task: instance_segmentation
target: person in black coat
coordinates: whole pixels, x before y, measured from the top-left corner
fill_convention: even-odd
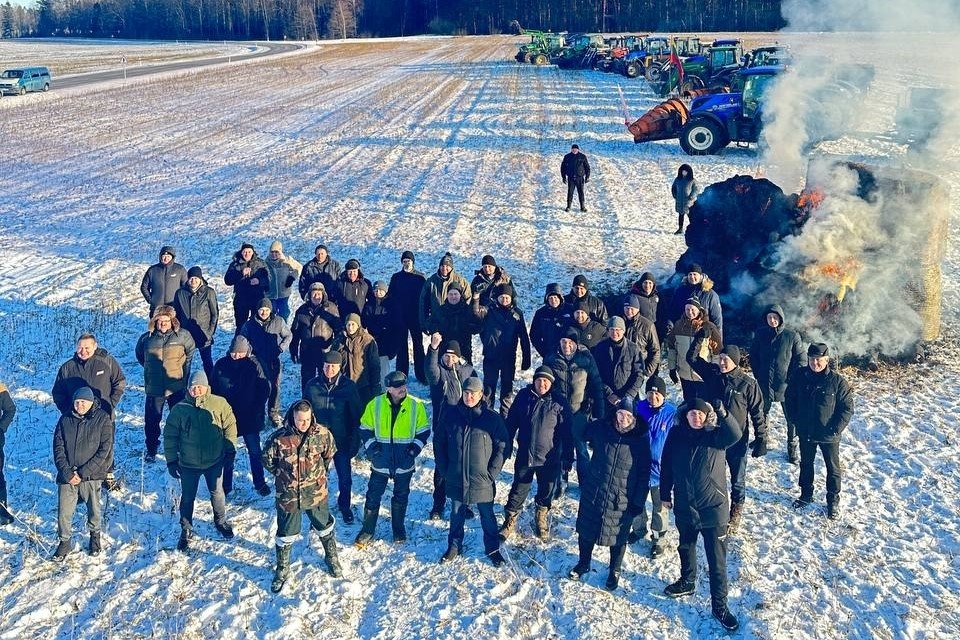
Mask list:
[[[341,273],[340,263],[329,255],[326,245],[320,244],[315,247],[315,256],[302,268],[298,284],[298,289],[301,297],[304,301],[308,300],[311,285],[318,282],[323,285],[325,290],[331,292],[335,290],[335,284]]]
[[[420,382],[425,384],[423,334],[420,319],[420,298],[426,278],[423,273],[415,269],[415,254],[410,251],[404,251],[401,256],[402,269],[391,276],[389,287],[391,298],[395,300],[399,311],[400,325],[400,337],[397,356],[396,369],[406,374],[409,372],[408,334],[412,347],[415,377]]]
[[[176,291],[172,305],[183,328],[190,333],[200,354],[203,368],[209,379],[212,374],[214,364],[212,354],[214,336],[219,320],[219,308],[216,293],[207,283],[199,266],[193,266],[187,271],[187,283]]]
[[[101,409],[112,416],[124,393],[126,386],[125,374],[117,360],[105,349],[99,346],[95,335],[91,333],[84,333],[77,338],[75,355],[60,366],[51,393],[54,402],[61,414],[66,415],[73,411],[73,394],[84,385],[90,387],[98,399]]]
[[[731,507],[729,529],[732,533],[738,530],[744,507],[748,443],[754,459],[767,454],[767,428],[761,392],[758,383],[740,368],[740,349],[735,345],[725,345],[718,358],[718,364],[713,364],[702,357],[702,348],[698,343],[707,340],[705,329],[701,329],[696,339],[689,349],[686,358],[691,367],[703,380],[700,392],[702,398],[720,399],[742,429],[742,436],[738,442],[727,448],[725,454],[730,471],[731,489]],[[749,442],[751,423],[753,428],[754,440]]]
[[[100,527],[101,523],[100,486],[112,467],[114,451],[114,423],[109,414],[101,410],[97,399],[90,387],[82,386],[73,395],[74,408],[71,413],[60,417],[53,435],[53,456],[57,473],[56,480],[58,487],[58,530],[59,544],[53,556],[54,561],[62,561],[72,549],[71,539],[72,520],[78,501],[84,502],[87,509],[87,521],[90,537],[88,550],[91,555],[98,555],[101,551]]]
[[[429,319],[426,325],[421,326],[431,334],[440,333],[446,341],[455,340],[460,346],[463,358],[469,363],[473,364],[472,336],[479,332],[481,321],[475,314],[470,304],[465,301],[461,285],[457,282],[451,282],[448,287],[445,301]]]
[[[511,455],[514,438],[518,444],[514,469],[514,478],[505,507],[505,520],[500,531],[501,539],[506,540],[515,530],[517,518],[529,493],[534,477],[537,481],[537,492],[534,500],[536,507],[534,530],[539,539],[548,540],[550,535],[548,517],[552,504],[554,490],[561,473],[561,456],[566,456],[570,465],[573,459],[572,416],[569,405],[560,398],[554,397],[550,392],[556,377],[549,367],[541,366],[535,372],[532,383],[519,392],[507,416],[507,427],[509,442],[507,457]]]
[[[234,288],[234,298],[235,332],[239,333],[244,323],[255,315],[257,308],[257,304],[269,293],[269,272],[265,262],[258,256],[253,246],[248,243],[244,243],[239,251],[235,253],[224,275],[225,284]]]
[[[636,344],[625,338],[625,324],[623,318],[614,315],[608,320],[607,337],[590,350],[597,364],[598,371],[604,386],[604,393],[607,403],[606,412],[614,411],[623,399],[633,401],[642,395],[644,380],[644,364],[639,349]]]
[[[242,437],[248,452],[254,488],[262,497],[271,494],[264,474],[260,433],[265,424],[266,404],[270,396],[271,384],[258,359],[253,353],[250,343],[244,335],[237,335],[232,341],[227,354],[215,362],[210,380],[212,393],[224,398],[230,406],[236,418],[238,436]],[[229,495],[233,489],[233,479],[235,451],[225,453],[222,486],[225,494]]]
[[[702,537],[709,570],[709,577],[713,615],[729,630],[737,629],[738,623],[727,607],[726,535],[729,516],[729,505],[725,476],[725,449],[737,442],[742,436],[741,427],[720,401],[716,403],[716,408],[699,397],[678,408],[676,425],[669,431],[661,460],[660,498],[663,506],[673,510],[679,538],[680,579],[665,588],[664,592],[672,598],[694,594],[697,571],[696,546],[697,538]]]
[[[380,372],[379,379],[383,379],[391,370],[390,361],[396,358],[399,350],[402,336],[400,332],[400,316],[394,298],[390,295],[387,283],[381,280],[374,283],[370,300],[365,306],[361,318],[362,324],[374,338],[377,344],[380,363]]]
[[[355,313],[362,316],[364,308],[372,296],[372,284],[364,275],[361,270],[359,260],[350,258],[346,263],[343,271],[336,281],[336,286],[332,294],[343,316]]]
[[[566,330],[573,323],[572,314],[573,310],[572,306],[564,302],[564,296],[560,283],[549,283],[546,288],[544,296],[544,305],[536,311],[531,322],[530,331],[530,337],[532,346],[542,358],[546,358],[551,352],[555,351],[559,340]]]
[[[795,508],[801,508],[813,501],[814,466],[817,449],[822,453],[826,469],[826,484],[828,515],[830,519],[839,518],[842,468],[839,457],[839,445],[842,434],[852,417],[855,401],[853,392],[848,382],[837,372],[830,368],[830,351],[825,343],[812,343],[807,350],[808,364],[790,377],[785,394],[784,410],[788,423],[792,421],[796,426],[800,451],[800,472],[799,477],[800,497],[792,503]]]
[[[578,332],[578,343],[589,349],[593,348],[603,340],[606,336],[606,330],[605,321],[601,322],[596,320],[590,315],[588,302],[582,300],[572,304],[572,322],[570,326]]]
[[[175,248],[168,245],[161,247],[158,262],[148,268],[143,277],[140,288],[141,293],[149,306],[149,313],[151,317],[158,306],[172,304],[176,291],[185,284],[188,276],[185,268],[175,261]]]
[[[433,333],[427,352],[426,374],[430,387],[432,414],[432,432],[435,464],[433,476],[433,504],[429,516],[431,520],[442,520],[446,499],[445,475],[449,458],[447,447],[444,412],[457,405],[461,400],[464,381],[469,378],[478,378],[475,369],[462,357],[460,344],[455,340],[448,340],[442,345],[444,338],[438,333]]]
[[[606,322],[609,316],[605,305],[603,301],[589,291],[589,283],[584,275],[579,274],[574,277],[570,293],[566,296],[565,301],[576,308],[577,303],[583,303],[587,306],[584,307],[591,319],[599,323],[603,326]]]
[[[475,271],[475,276],[471,282],[470,287],[473,295],[479,297],[481,306],[487,306],[493,302],[492,294],[498,285],[508,284],[512,284],[512,279],[502,266],[497,265],[495,258],[491,255],[484,255],[481,262],[481,268]]]
[[[657,325],[657,329],[661,334],[665,333],[665,327],[658,323],[660,319],[660,315],[659,306],[660,298],[655,279],[651,272],[644,272],[638,281],[633,284],[627,296],[635,295],[637,298],[638,308],[641,315]]]
[[[485,554],[496,567],[502,566],[506,562],[501,554],[497,523],[493,508],[497,479],[504,463],[508,439],[503,419],[500,415],[489,408],[483,400],[483,385],[479,379],[471,377],[464,382],[461,402],[445,412],[447,445],[449,453],[446,480],[447,492],[451,500],[451,511],[448,547],[440,562],[449,562],[462,553],[467,506],[476,503],[479,513]]]
[[[623,309],[623,316],[626,329],[625,338],[638,346],[644,366],[644,376],[648,378],[657,374],[660,365],[661,353],[659,334],[654,322],[643,315],[640,310],[641,304],[637,295],[629,294],[624,298]]]
[[[612,418],[591,424],[588,437],[594,452],[590,461],[586,479],[581,485],[581,495],[576,524],[578,536],[579,558],[577,565],[568,574],[571,579],[577,580],[590,571],[593,550],[596,545],[611,547],[609,572],[605,587],[610,590],[618,588],[621,568],[633,519],[644,507],[649,489],[651,462],[651,450],[647,424],[636,419],[632,401],[625,399],[617,409],[609,414]]]
[[[565,155],[561,163],[560,171],[563,182],[567,187],[566,212],[570,210],[575,189],[577,193],[581,211],[587,211],[584,199],[584,184],[589,181],[591,170],[587,157],[581,153],[578,144],[572,144],[570,152]]]
[[[292,362],[300,364],[301,392],[305,393],[307,383],[322,372],[324,354],[336,347],[344,326],[337,305],[331,301],[323,284],[319,282],[315,282],[310,285],[307,301],[296,310],[291,327],[290,353]]]
[[[713,323],[716,327],[721,339],[723,335],[723,323],[722,306],[718,295],[714,288],[714,283],[703,271],[701,265],[693,263],[687,269],[687,273],[673,294],[667,319],[670,323],[675,323],[684,315],[685,307],[691,299],[695,300],[699,303],[706,315],[706,319]]]
[[[9,508],[6,480],[4,474],[5,457],[4,448],[6,434],[15,416],[17,408],[6,385],[0,382],[0,526],[5,526],[13,523],[15,519]]]
[[[268,415],[275,427],[283,423],[280,413],[280,383],[282,372],[281,354],[291,346],[292,334],[283,318],[274,313],[272,300],[265,297],[260,302],[251,318],[241,328],[240,334],[248,339],[252,349],[270,382],[271,388],[268,403]]]
[[[333,435],[337,450],[333,458],[338,480],[338,505],[344,524],[353,524],[355,520],[351,506],[352,486],[352,459],[357,455],[360,445],[359,426],[364,407],[361,402],[357,385],[342,372],[343,358],[339,351],[332,350],[324,355],[322,373],[307,383],[304,395],[311,405],[317,422],[325,426]]]
[[[480,319],[480,336],[483,347],[483,377],[487,402],[493,407],[499,380],[500,404],[501,415],[506,415],[514,394],[513,388],[516,372],[517,347],[520,348],[521,361],[520,370],[528,370],[531,365],[530,342],[522,311],[514,304],[514,287],[508,284],[499,286],[493,293],[495,301],[489,307],[480,307],[479,298],[475,296],[472,304],[474,315]]]

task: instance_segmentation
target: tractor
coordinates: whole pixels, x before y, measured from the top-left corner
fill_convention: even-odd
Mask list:
[[[732,77],[741,66],[744,53],[742,43],[738,38],[728,40],[717,40],[703,53],[689,57],[682,61],[683,78],[681,83],[680,75],[669,60],[661,64],[656,72],[651,74],[650,84],[659,97],[665,97],[675,90],[684,93],[708,87],[718,89],[729,85]]]
[[[602,34],[594,33],[581,33],[567,37],[567,44],[556,54],[550,57],[550,61],[562,69],[592,69],[598,61],[605,56],[608,48]]]

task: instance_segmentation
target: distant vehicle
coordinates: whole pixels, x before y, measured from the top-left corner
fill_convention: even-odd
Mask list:
[[[51,86],[51,76],[47,67],[27,67],[16,69],[6,69],[0,75],[0,95],[22,95],[31,91],[48,91]]]
[[[908,92],[900,97],[895,117],[895,140],[910,145],[924,146],[930,138],[935,137],[945,119],[943,111],[944,91],[940,89],[929,87],[911,87]]]

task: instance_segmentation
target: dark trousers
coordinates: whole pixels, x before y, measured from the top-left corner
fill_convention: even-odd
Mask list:
[[[203,369],[209,380],[213,380],[213,373],[214,361],[212,355],[212,344],[204,347],[198,347]]]
[[[699,397],[703,384],[704,383],[682,378],[680,379],[683,401],[688,403]],[[703,399],[709,402],[713,399]]]
[[[233,302],[235,321],[235,335],[238,335],[244,323],[252,317],[257,312],[255,307],[259,304],[259,300],[251,301],[240,299],[235,297]]]
[[[813,496],[814,465],[818,446],[823,457],[826,469],[826,491],[828,504],[838,504],[841,487],[841,479],[842,471],[839,456],[839,443],[814,442],[801,439],[799,444],[800,454],[800,467],[799,484],[802,498],[809,500]]]
[[[530,491],[535,476],[537,481],[537,491],[535,495],[535,504],[539,507],[545,507],[549,509],[552,505],[553,492],[560,475],[560,468],[557,464],[551,466],[529,467],[515,466],[514,478],[505,507],[505,511],[515,513],[520,511]]]
[[[343,450],[338,450],[334,455],[333,460],[337,475],[339,494],[337,504],[341,513],[346,513],[350,511],[351,507],[352,483],[351,451]]]
[[[334,521],[329,512],[329,504],[325,501],[319,505],[311,508],[289,512],[277,508],[277,542],[279,546],[288,546],[300,537],[302,525],[302,516],[306,515],[310,523],[311,528],[321,533],[329,529],[329,533],[333,532]]]
[[[274,313],[279,316],[282,317],[285,322],[289,320],[290,312],[289,297],[283,297],[285,298],[272,299],[273,309]]]
[[[500,542],[496,518],[494,514],[492,502],[476,503],[483,535],[484,552],[490,554],[500,549]],[[451,499],[451,511],[448,538],[448,545],[462,551],[464,536],[464,529],[468,504],[455,499]]]
[[[390,476],[376,471],[371,471],[365,502],[365,511],[378,511]],[[412,472],[393,475],[393,495],[391,501],[392,510],[399,508],[406,509],[409,497]]]
[[[579,485],[582,488],[587,477],[590,459],[590,451],[586,439],[587,416],[580,412],[573,414],[572,427],[572,432],[576,456],[576,471]]]
[[[595,542],[578,537],[579,565],[589,567],[592,561],[592,554],[596,545]],[[610,562],[609,569],[611,573],[621,571],[623,561],[627,545],[614,545],[610,547]]]
[[[5,434],[0,430],[0,505],[5,505],[7,502],[7,486],[4,474],[5,456],[4,452],[5,438]]]
[[[155,455],[159,449],[161,430],[160,424],[162,417],[164,403],[171,408],[179,402],[185,397],[185,391],[180,391],[167,396],[146,396],[144,412],[145,428],[145,444],[147,453]]]
[[[309,356],[304,356],[301,351],[300,367],[301,367],[300,375],[301,381],[301,393],[303,398],[306,394],[306,387],[308,382],[322,373],[323,363],[323,358],[321,353],[319,357]]]
[[[211,502],[214,514],[214,520],[217,524],[226,522],[226,508],[224,492],[222,486],[223,466],[222,462],[205,469],[194,469],[181,466],[180,470],[182,493],[179,511],[181,528],[192,529],[194,505],[198,490],[200,477],[203,477],[210,494]]]
[[[567,183],[567,197],[566,206],[570,209],[575,189],[578,196],[579,204],[581,209],[585,209],[584,192],[584,182],[582,178],[568,178]]]
[[[745,493],[746,471],[748,457],[747,453],[748,445],[748,437],[742,437],[742,439],[727,449],[725,453],[730,475],[731,486],[730,497],[731,503],[738,504],[742,504],[745,500]]]
[[[485,397],[488,398],[488,405],[493,408],[499,380],[501,412],[505,414],[512,401],[516,367],[515,359],[508,362],[498,362],[496,357],[487,358],[486,353],[482,364]]]
[[[434,449],[435,465],[433,473],[433,503],[432,512],[443,512],[446,500],[446,485],[445,481],[446,465],[446,456],[442,453],[438,453],[438,444],[435,439],[434,444]]]
[[[698,535],[702,536],[704,549],[708,564],[711,597],[714,607],[726,607],[727,601],[728,581],[726,563],[726,527],[697,529],[688,525],[677,523],[679,538],[678,552],[681,566],[681,579],[690,583],[694,583],[697,575],[697,559],[696,546]]]
[[[280,393],[280,386],[282,371],[282,363],[279,358],[271,362],[265,363],[265,374],[271,382],[271,389],[267,404],[268,415],[271,420],[275,422],[281,416],[279,403]]]
[[[422,382],[426,381],[424,365],[425,357],[425,351],[423,343],[423,334],[419,327],[406,327],[401,338],[401,345],[396,360],[396,370],[408,375],[409,371],[409,360],[410,358],[407,346],[407,336],[409,336],[412,346],[415,376],[417,380]]]
[[[259,432],[241,434],[241,436],[247,449],[250,461],[251,473],[254,487],[258,488],[266,485],[264,470],[262,462],[262,451]],[[225,493],[231,492],[233,488],[233,476],[235,464],[235,455],[226,454],[224,460],[224,467],[223,488]]]

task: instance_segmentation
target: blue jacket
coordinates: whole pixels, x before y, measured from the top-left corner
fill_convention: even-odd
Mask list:
[[[646,399],[641,399],[635,403],[635,412],[639,418],[645,421],[649,426],[649,432],[651,443],[651,463],[650,486],[655,487],[660,485],[661,460],[664,447],[670,430],[673,425],[677,410],[673,404],[666,402],[659,408],[653,408]]]

